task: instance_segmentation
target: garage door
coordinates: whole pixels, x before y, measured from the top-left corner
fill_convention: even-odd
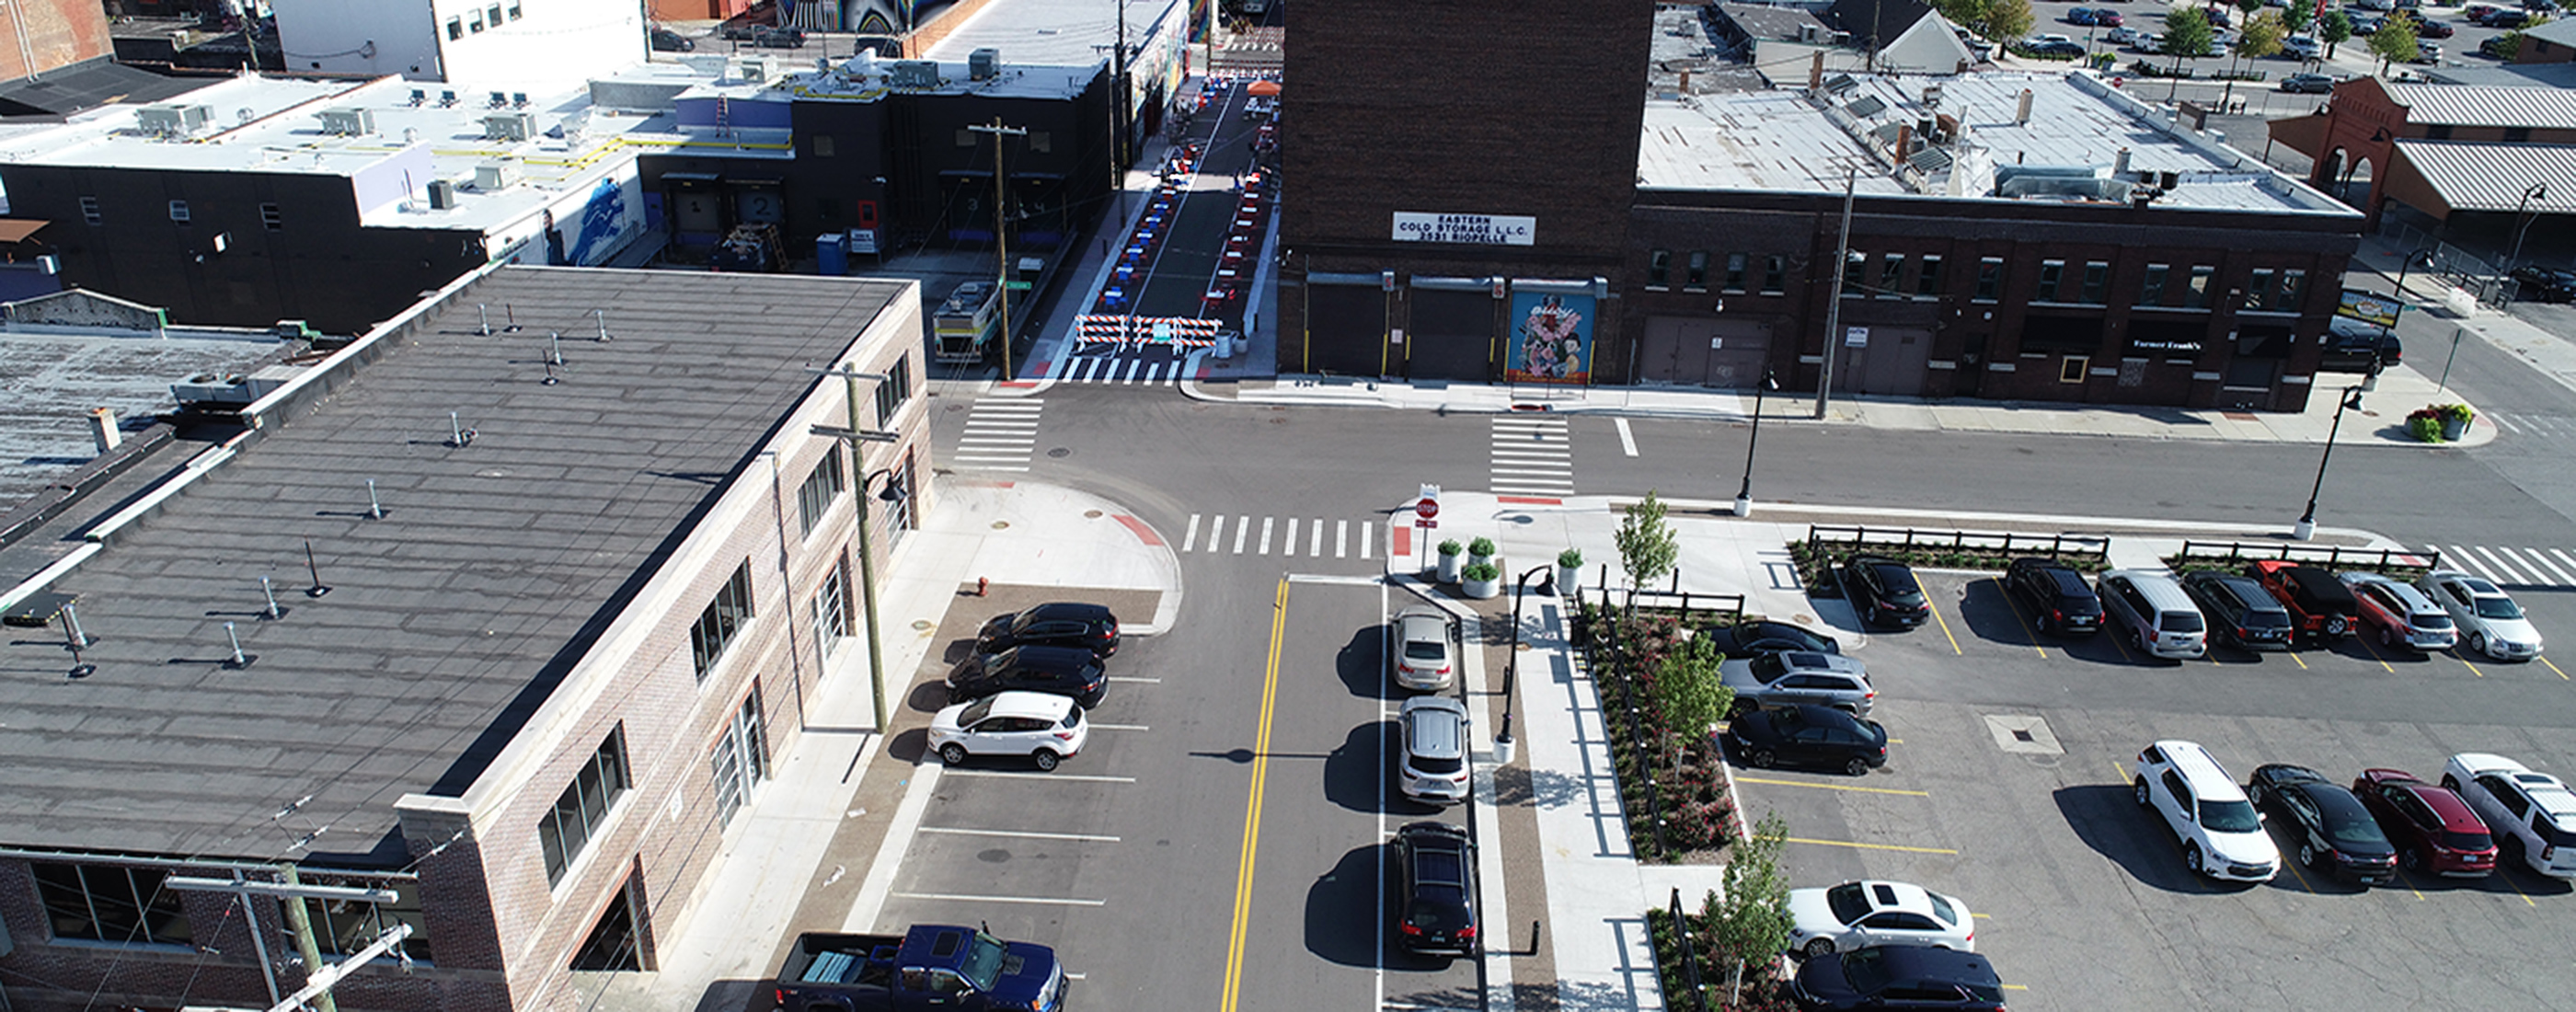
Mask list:
[[[1385,293],[1377,286],[1309,284],[1307,288],[1308,369],[1321,374],[1378,376],[1385,361]]]
[[[1680,317],[1649,317],[1640,351],[1640,376],[1644,382],[1685,384],[1722,388],[1749,388],[1758,383],[1769,354],[1772,327],[1767,321]]]
[[[1405,375],[1418,379],[1446,379],[1479,382],[1491,381],[1500,373],[1493,360],[1497,349],[1497,300],[1486,290],[1462,290],[1411,288],[1406,293],[1411,302],[1407,340],[1411,347]]]
[[[1924,392],[1932,334],[1928,329],[1875,326],[1867,327],[1866,345],[1855,347],[1839,341],[1835,346],[1839,357],[1834,385],[1837,390],[1873,395],[1916,396]]]

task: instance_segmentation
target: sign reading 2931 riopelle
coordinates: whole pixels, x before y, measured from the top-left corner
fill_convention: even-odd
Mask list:
[[[1535,217],[1393,212],[1393,236],[1394,241],[1529,246],[1534,245]]]

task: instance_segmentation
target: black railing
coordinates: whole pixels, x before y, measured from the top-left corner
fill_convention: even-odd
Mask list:
[[[1695,1012],[1705,1012],[1705,986],[1700,976],[1696,945],[1691,936],[1691,922],[1683,907],[1678,886],[1671,890],[1667,913],[1672,925],[1672,935],[1680,950],[1683,981],[1687,985],[1689,994],[1687,1007]],[[1667,995],[1666,1008],[1676,1010],[1683,1008],[1682,1004],[1671,1000],[1673,996]]]
[[[2206,542],[2185,540],[2176,562],[2205,561],[2232,563],[2276,559],[2320,563],[2330,568],[2348,565],[2374,567],[2379,569],[2402,568],[2431,570],[2441,568],[2442,553],[2438,550],[2420,552],[2410,549],[2384,549],[2268,543]]]
[[[1871,548],[1938,549],[1991,551],[2008,554],[2034,554],[2057,558],[2066,553],[2107,554],[2110,539],[2104,535],[2072,534],[2027,534],[1849,526],[1811,525],[1807,540],[1810,552],[1822,552],[1829,548],[1863,551]]]

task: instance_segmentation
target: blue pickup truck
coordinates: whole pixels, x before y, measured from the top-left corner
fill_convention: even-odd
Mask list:
[[[808,933],[800,935],[776,979],[776,1006],[779,1012],[948,1012],[1060,1012],[1069,983],[1051,948],[1028,943],[1006,942],[978,929],[949,925],[915,925],[902,935]]]

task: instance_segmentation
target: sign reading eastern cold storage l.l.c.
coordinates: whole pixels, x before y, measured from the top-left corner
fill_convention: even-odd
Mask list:
[[[1529,246],[1534,244],[1535,217],[1393,212],[1393,236],[1394,241]]]

